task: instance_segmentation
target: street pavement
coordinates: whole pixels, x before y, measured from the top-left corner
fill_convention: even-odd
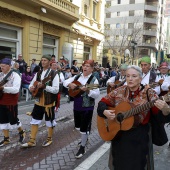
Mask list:
[[[52,145],[45,147],[41,146],[42,142],[46,139],[47,135],[47,129],[43,120],[42,123],[39,127],[39,131],[37,135],[37,146],[32,148],[23,149],[22,150],[18,141],[18,134],[17,130],[10,131],[10,135],[11,143],[8,145],[0,148],[0,170],[75,170],[109,170],[107,165],[108,165],[109,148],[110,142],[104,142],[100,137],[97,130],[96,121],[97,112],[96,111],[98,102],[102,97],[106,95],[106,91],[102,89],[101,96],[96,101],[92,123],[92,129],[86,149],[86,154],[80,159],[76,159],[75,156],[78,150],[78,146],[77,145],[80,140],[80,134],[74,128],[73,111],[73,102],[67,103],[67,98],[62,96],[61,101],[61,106],[58,114],[57,121],[57,125],[54,130],[53,141]],[[154,146],[154,150],[155,170],[170,170],[170,149],[166,144],[161,147]],[[30,126],[29,124],[31,117],[27,116],[25,113],[32,110],[34,101],[25,102],[23,97],[19,103],[19,118],[22,122],[23,126],[27,133],[26,141],[28,141],[30,134]],[[166,126],[166,130],[170,140],[170,126]],[[3,139],[2,133],[0,133],[0,140]]]

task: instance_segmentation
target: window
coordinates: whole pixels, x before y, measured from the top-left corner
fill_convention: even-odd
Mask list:
[[[43,38],[43,55],[50,55],[55,54],[53,55],[58,55],[58,38],[53,36],[48,35],[44,35]]]
[[[17,59],[17,56],[20,52],[21,54],[21,49],[20,49],[22,45],[21,44],[21,29],[20,29],[16,27],[7,26],[3,25],[0,25],[0,59],[1,59],[5,57],[10,57],[8,58],[16,57]]]
[[[96,15],[97,17],[97,3],[95,2],[93,2],[93,19],[96,20],[97,19]]]
[[[88,14],[88,9],[86,3],[84,6],[84,13],[86,17]]]
[[[120,16],[120,12],[117,12],[117,16]]]
[[[107,1],[105,7],[108,8],[111,6],[111,1]]]
[[[128,23],[128,29],[133,29],[134,27],[134,23]]]
[[[111,18],[111,13],[106,13],[106,18]]]
[[[151,42],[151,38],[147,37],[145,40],[146,43],[150,44]]]
[[[87,60],[91,58],[91,47],[89,46],[84,46],[83,60],[83,61]]]
[[[135,0],[130,0],[130,4],[135,4]]]
[[[116,35],[116,40],[119,40],[119,35]]]
[[[127,41],[130,41],[132,37],[130,36],[132,35],[128,35],[127,39],[129,40]]]
[[[117,23],[116,26],[116,28],[120,28],[120,23]]]
[[[105,29],[110,29],[110,24],[105,24]]]
[[[121,4],[121,0],[118,0],[117,3],[117,4]]]
[[[134,9],[133,11],[129,11],[129,16],[134,16]]]

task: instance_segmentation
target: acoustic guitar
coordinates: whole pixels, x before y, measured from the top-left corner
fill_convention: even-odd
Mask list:
[[[38,85],[38,83],[40,83],[39,81],[35,81],[33,85],[35,89],[32,93],[32,96],[35,97],[41,97],[43,90],[43,88],[39,88]],[[44,84],[51,80],[51,76],[48,76],[44,78],[41,83],[43,84]]]
[[[113,139],[119,131],[125,131],[129,130],[133,127],[134,121],[134,115],[135,115],[148,110],[152,107],[153,107],[155,102],[158,99],[156,99],[140,106],[134,107],[136,108],[132,108],[130,104],[126,102],[122,102],[114,108],[113,107],[109,107],[108,110],[115,110],[115,114],[116,116],[114,120],[110,120],[99,116],[97,116],[97,126],[99,133],[100,137],[105,141],[109,141]],[[162,96],[163,100],[168,101],[170,101],[170,92],[164,96]]]
[[[0,83],[0,87],[4,85],[8,82],[8,79],[4,80],[3,79]],[[0,90],[0,98],[2,98],[3,94],[3,90]]]
[[[89,90],[99,88],[99,85],[97,84],[89,84],[83,85],[78,81],[74,80],[76,81],[71,82],[75,84],[76,84],[76,88],[74,89],[69,89],[68,92],[69,96],[72,97],[78,97],[84,93],[85,92],[80,89],[80,88],[84,86],[88,88]]]
[[[114,82],[114,86],[112,88],[109,84],[107,87],[107,94],[111,92],[113,90],[123,85],[126,81],[127,80],[121,81],[117,80]]]

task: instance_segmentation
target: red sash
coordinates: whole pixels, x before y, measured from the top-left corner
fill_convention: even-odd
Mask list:
[[[18,101],[19,94],[17,93],[18,94],[13,94],[3,93],[3,95],[1,99],[0,100],[0,105],[17,105]]]

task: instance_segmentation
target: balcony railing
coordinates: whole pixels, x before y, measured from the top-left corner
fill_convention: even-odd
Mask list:
[[[35,3],[40,4],[38,5],[45,6],[47,8],[48,8],[54,12],[58,13],[62,17],[67,16],[66,19],[70,19],[69,18],[73,20],[79,20],[79,7],[67,0],[30,0],[33,1]]]
[[[69,11],[75,14],[79,13],[78,12],[78,7],[66,0],[45,0],[48,2],[52,3],[52,4],[61,8]]]

